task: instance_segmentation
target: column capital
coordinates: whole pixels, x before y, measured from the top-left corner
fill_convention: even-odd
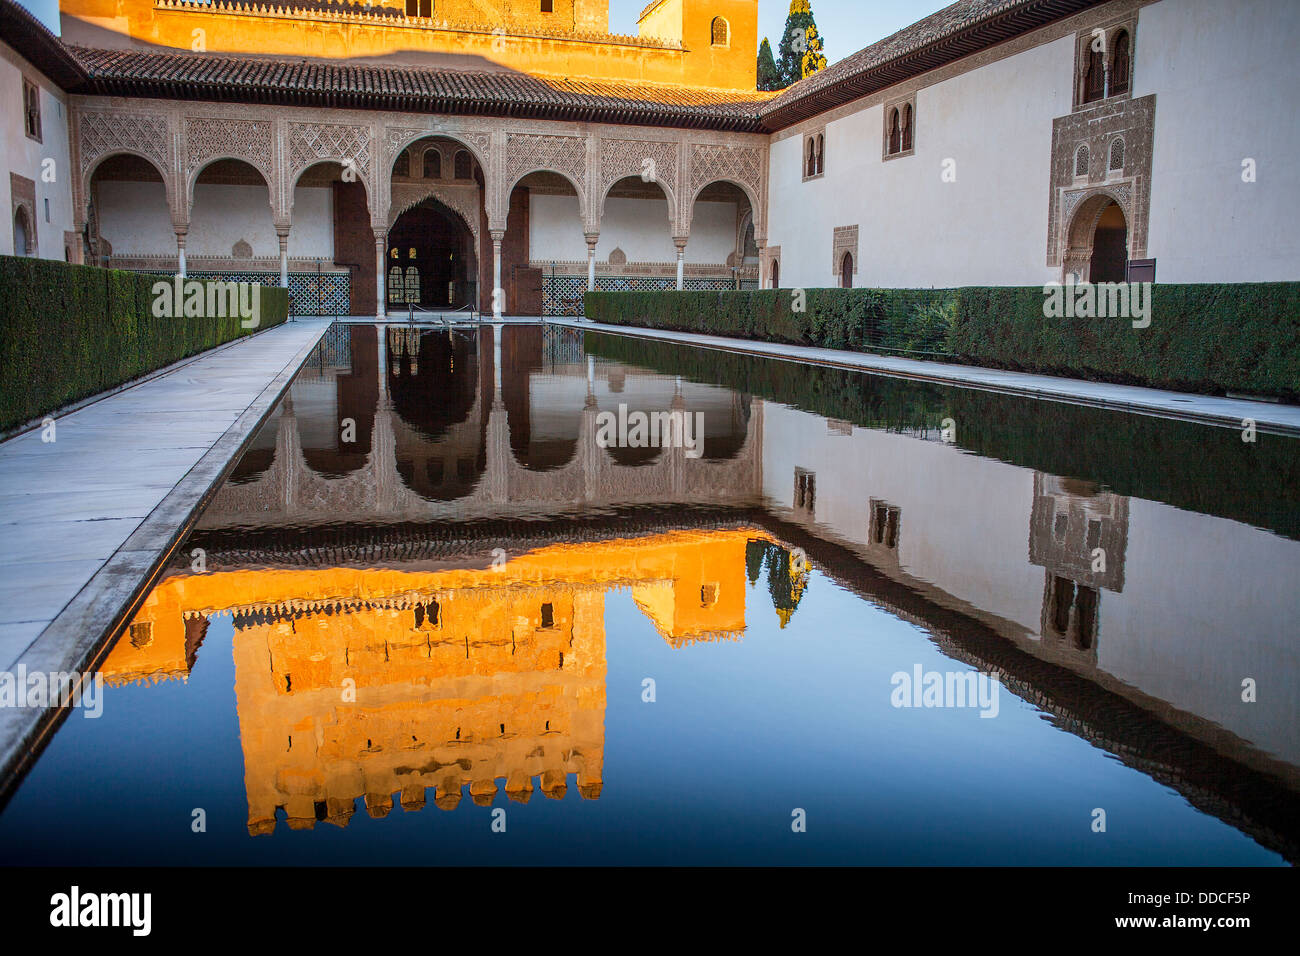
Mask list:
[[[502,229],[489,229],[490,237],[494,243],[498,243],[503,242],[506,231],[503,227]]]

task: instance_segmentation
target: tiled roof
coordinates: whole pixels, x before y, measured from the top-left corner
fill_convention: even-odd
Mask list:
[[[509,71],[468,71],[410,66],[350,64],[325,60],[275,58],[199,53],[93,49],[69,46],[89,76],[87,93],[343,107],[499,115],[752,131],[760,131],[756,107],[771,94],[574,79],[547,78]]]
[[[63,89],[73,88],[85,80],[85,73],[61,41],[25,8],[12,0],[0,0],[0,38]]]
[[[464,71],[413,66],[151,50],[107,50],[66,46],[12,0],[0,0],[0,35],[69,91],[92,94],[510,116],[759,132],[774,131],[977,52],[1097,4],[1105,0],[960,0],[777,94],[703,89],[632,82],[541,77],[513,71]],[[355,3],[302,0],[307,6],[349,10]]]

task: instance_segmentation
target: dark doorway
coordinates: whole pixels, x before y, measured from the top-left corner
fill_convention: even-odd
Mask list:
[[[409,303],[428,309],[459,308],[474,300],[473,242],[470,232],[458,216],[433,199],[427,199],[402,214],[389,232],[386,265],[386,296],[390,310],[400,311]]]
[[[852,288],[853,284],[853,257],[851,253],[846,252],[841,260],[840,275],[840,288]]]
[[[1092,282],[1126,282],[1127,246],[1127,228],[1123,212],[1113,200],[1103,209],[1096,226],[1088,278]]]

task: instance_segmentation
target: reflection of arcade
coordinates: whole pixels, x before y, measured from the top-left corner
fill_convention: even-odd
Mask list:
[[[397,326],[333,328],[202,517],[201,527],[273,523],[278,516],[295,524],[453,519],[596,505],[685,503],[752,505],[761,499],[763,404],[751,397],[658,374],[572,358],[565,330],[530,327],[452,333]],[[673,409],[703,415],[702,455],[695,457],[684,447],[606,448],[598,440],[598,416],[622,406],[649,411]]]
[[[508,797],[527,801],[536,780],[545,796],[563,798],[571,773],[583,798],[598,798],[602,786],[605,692],[604,594],[612,587],[628,587],[636,604],[671,647],[740,637],[745,629],[745,560],[747,544],[760,532],[746,529],[680,532],[542,548],[495,568],[429,571],[389,568],[225,569],[218,554],[206,574],[173,573],[157,586],[101,668],[110,684],[186,676],[210,617],[227,612],[233,615],[237,705],[244,753],[250,833],[270,833],[282,807],[292,828],[310,828],[320,819],[346,826],[359,796],[372,816],[386,815],[397,792],[404,810],[419,810],[430,787],[440,808],[455,808],[466,785],[476,804],[490,805],[502,779]]]

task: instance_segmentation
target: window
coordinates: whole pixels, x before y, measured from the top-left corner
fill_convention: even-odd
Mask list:
[[[729,29],[727,21],[721,17],[716,17],[712,20],[711,29],[711,43],[715,46],[727,46],[729,41]]]
[[[416,604],[414,610],[414,621],[416,629],[437,629],[440,625],[440,605],[436,600],[432,600],[425,604]]]
[[[412,264],[405,271],[405,292],[403,301],[416,304],[420,303],[420,277],[418,268]]]
[[[24,126],[26,136],[37,141],[41,141],[40,93],[39,87],[24,78],[22,85]]]
[[[1109,152],[1108,169],[1112,171],[1122,171],[1124,164],[1124,142],[1122,138],[1118,137],[1112,141]]]
[[[471,179],[473,175],[472,170],[472,161],[469,152],[465,150],[460,150],[455,154],[454,161],[454,178],[460,180]]]
[[[430,148],[424,153],[423,168],[423,176],[427,179],[441,179],[441,154],[439,150],[435,148]]]
[[[409,177],[410,173],[410,159],[409,152],[403,151],[398,156],[395,162],[393,170],[393,176]]]
[[[901,509],[886,502],[872,499],[870,505],[869,543],[881,545],[890,550],[897,550],[901,517]]]
[[[1074,166],[1074,174],[1076,177],[1087,176],[1089,171],[1090,157],[1090,152],[1087,145],[1080,145],[1076,151]]]
[[[1117,34],[1113,42],[1113,55],[1111,73],[1110,95],[1115,95],[1128,93],[1130,88],[1130,70],[1131,62],[1129,33],[1121,29]]]
[[[815,511],[815,474],[800,468],[795,468],[794,506],[796,510],[805,511],[810,517]]]
[[[1087,103],[1102,99],[1105,94],[1105,66],[1104,53],[1100,50],[1094,50],[1089,44],[1088,63],[1084,79],[1084,89],[1083,102]]]
[[[540,0],[540,12],[545,13],[553,13],[553,0]]]
[[[131,623],[129,630],[131,645],[138,649],[149,646],[153,643],[152,622]]]
[[[44,213],[45,219],[47,223],[51,221],[50,204],[49,198],[44,198]]]
[[[700,597],[701,607],[706,608],[714,606],[717,602],[718,598],[718,585],[715,583],[701,585]]]
[[[885,104],[884,115],[883,149],[882,154],[884,159],[912,154],[914,146],[916,99],[914,94],[905,99]]]
[[[825,143],[824,130],[815,130],[804,133],[803,162],[803,181],[820,176],[824,173],[824,151]]]
[[[548,602],[541,605],[540,612],[541,621],[540,628],[550,628],[554,627],[554,615],[553,604]]]
[[[431,17],[433,12],[433,0],[406,0],[406,15],[409,17]]]
[[[393,265],[388,272],[388,281],[387,298],[390,303],[399,303],[404,301],[404,287],[402,270],[400,266]]]

